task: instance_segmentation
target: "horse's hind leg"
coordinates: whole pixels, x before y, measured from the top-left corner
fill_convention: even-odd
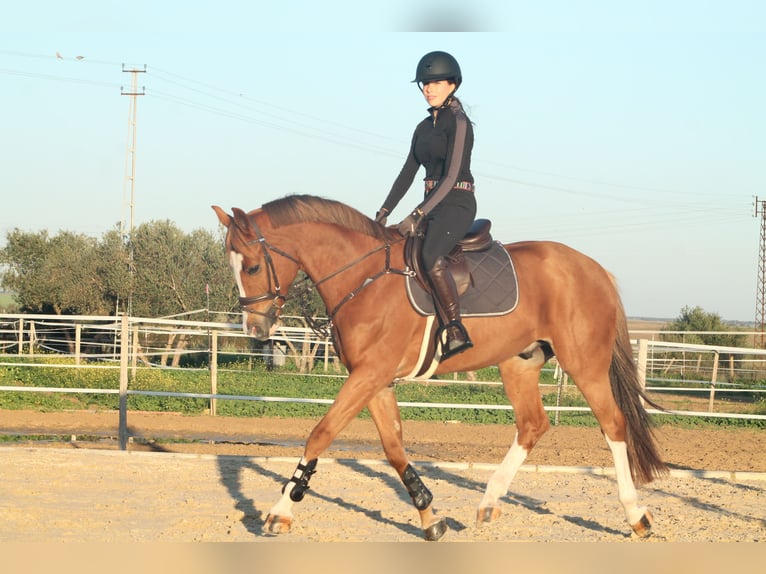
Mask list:
[[[607,374],[599,378],[590,379],[591,384],[580,386],[581,391],[588,402],[594,415],[600,424],[602,431],[613,457],[618,490],[619,501],[625,513],[626,519],[635,533],[643,538],[651,533],[652,523],[652,516],[648,508],[638,505],[638,494],[632,476],[626,439],[627,428],[625,418],[614,399]]]
[[[625,415],[617,403],[612,390],[607,367],[603,367],[604,360],[600,361],[591,353],[590,360],[574,364],[574,368],[569,372],[591,408],[593,414],[598,421],[614,460],[619,502],[623,508],[627,521],[635,533],[643,538],[651,533],[652,523],[652,514],[646,507],[638,505],[638,495],[632,475],[627,442],[627,425]],[[603,366],[597,370],[598,365]]]
[[[514,408],[517,431],[512,445],[500,465],[489,480],[484,494],[477,511],[477,524],[491,521],[500,516],[499,499],[507,493],[510,484],[529,453],[539,439],[549,429],[550,423],[544,410],[538,386],[540,370],[545,361],[542,351],[538,347],[529,358],[515,357],[500,364],[499,368],[506,394]]]
[[[606,433],[603,434],[612,453],[615,465],[615,470],[618,488],[618,498],[624,510],[626,518],[634,532],[641,537],[650,536],[652,527],[652,514],[646,507],[638,506],[638,495],[631,474],[625,441],[612,441]]]
[[[420,515],[421,522],[426,540],[433,541],[438,540],[443,536],[447,529],[446,521],[442,518],[436,518],[431,505],[432,495],[409,462],[403,446],[402,426],[399,408],[397,404],[393,387],[389,386],[378,392],[368,405],[368,409],[377,428],[388,461],[399,475]]]

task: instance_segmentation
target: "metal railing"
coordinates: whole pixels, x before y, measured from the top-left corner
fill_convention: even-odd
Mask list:
[[[210,413],[215,416],[217,400],[291,401],[330,404],[331,399],[222,395],[217,392],[218,366],[223,354],[265,361],[277,368],[292,360],[298,368],[320,363],[329,376],[345,377],[345,370],[337,361],[330,340],[318,338],[310,328],[302,326],[282,326],[267,345],[253,346],[253,340],[244,334],[239,324],[223,322],[189,321],[176,318],[154,319],[121,317],[0,315],[0,366],[95,369],[111,369],[119,372],[119,387],[111,389],[40,387],[17,385],[0,386],[0,392],[30,392],[115,394],[119,396],[120,420],[120,444],[127,440],[127,397],[132,394],[206,399],[210,401]],[[653,393],[673,393],[708,394],[708,410],[674,411],[682,415],[766,420],[764,415],[714,411],[715,398],[734,393],[750,396],[752,401],[762,400],[766,391],[762,378],[766,370],[766,350],[666,342],[647,338],[645,333],[633,341],[641,375],[647,390]],[[210,393],[177,393],[165,391],[129,389],[129,382],[135,378],[138,369],[180,369],[182,360],[196,359],[199,366],[183,367],[210,371]],[[401,406],[511,410],[510,405],[399,402]],[[559,398],[568,383],[566,374],[554,362],[550,369],[554,373]],[[588,407],[565,407],[557,405],[544,407],[556,413],[567,411],[588,411]],[[460,383],[499,385],[499,380],[483,381],[469,379]],[[56,363],[56,357],[67,358],[67,362]],[[47,358],[43,364],[36,361],[41,357]]]

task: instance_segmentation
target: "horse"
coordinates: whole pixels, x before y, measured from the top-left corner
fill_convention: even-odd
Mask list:
[[[403,238],[394,227],[385,227],[340,201],[309,195],[291,195],[268,202],[249,212],[234,207],[231,214],[214,205],[219,222],[226,228],[225,251],[237,284],[244,331],[259,340],[267,340],[277,328],[281,312],[299,270],[307,275],[328,309],[336,352],[349,373],[330,408],[309,434],[299,463],[264,521],[265,534],[288,533],[294,520],[293,506],[304,497],[320,456],[337,436],[366,406],[378,431],[386,459],[399,476],[419,515],[425,540],[440,540],[447,530],[447,520],[434,512],[433,496],[408,459],[403,443],[402,424],[393,382],[410,377],[419,362],[428,318],[415,312],[404,291],[407,269]],[[636,488],[668,473],[661,459],[645,404],[652,404],[642,389],[628,332],[626,315],[613,276],[593,259],[559,242],[527,241],[502,245],[513,261],[518,279],[518,303],[512,312],[490,317],[463,317],[475,347],[438,363],[434,374],[471,371],[497,364],[505,393],[515,413],[516,434],[507,454],[490,478],[476,511],[477,526],[497,520],[501,516],[500,498],[506,494],[517,471],[550,424],[538,389],[541,367],[554,355],[582,393],[598,422],[613,457],[619,500],[631,530],[641,538],[652,533],[652,512],[639,504]]]

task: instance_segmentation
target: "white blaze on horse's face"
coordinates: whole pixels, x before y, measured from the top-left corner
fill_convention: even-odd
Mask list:
[[[248,312],[243,306],[242,315],[242,327],[246,335],[255,337],[260,340],[266,340],[272,337],[278,328],[278,322],[270,317],[270,313],[258,312]],[[247,298],[247,294],[242,279],[242,273],[245,271],[244,266],[244,255],[232,250],[229,253],[229,263],[234,275],[235,282],[237,286],[240,298]]]
[[[234,277],[239,293],[239,297],[246,297],[246,293],[245,293],[241,278],[241,274],[243,267],[244,258],[241,254],[231,250],[229,253],[229,263],[234,275]],[[247,334],[248,330],[247,322],[248,316],[247,312],[243,310],[242,313],[242,323],[244,332]]]
[[[238,288],[239,294],[242,298],[246,296],[243,285],[241,279],[242,264],[244,259],[242,255],[234,251],[230,251],[229,260],[230,266],[234,274],[236,284]]]

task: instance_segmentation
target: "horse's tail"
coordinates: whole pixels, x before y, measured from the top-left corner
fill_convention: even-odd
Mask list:
[[[639,379],[637,367],[635,363],[627,325],[627,321],[622,303],[620,301],[618,310],[617,325],[617,335],[613,351],[609,374],[612,392],[619,407],[623,413],[626,421],[626,441],[628,458],[632,476],[637,485],[648,483],[655,479],[668,473],[667,467],[660,457],[652,428],[652,422],[649,415],[645,409],[641,399],[653,407],[665,410],[646,396]]]

